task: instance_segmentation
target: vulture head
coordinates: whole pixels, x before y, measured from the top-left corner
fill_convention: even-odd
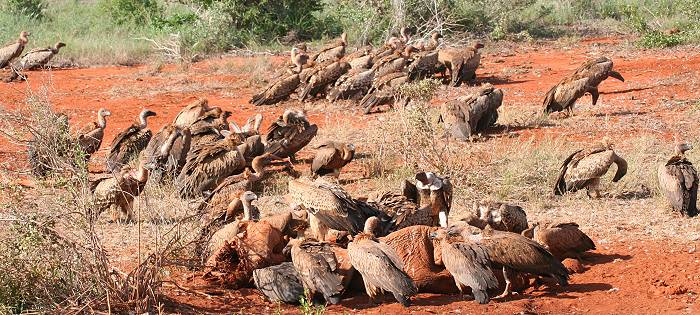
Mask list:
[[[394,49],[397,49],[403,45],[401,39],[392,36],[387,42],[387,45]]]
[[[410,30],[406,27],[402,27],[400,30],[400,34],[402,39],[404,43],[406,43],[410,40],[411,34]]]
[[[54,49],[57,51],[61,48],[66,46],[66,44],[62,42],[58,42],[54,45]]]
[[[365,222],[364,228],[363,232],[367,234],[374,235],[378,228],[380,224],[380,219],[375,216],[373,216],[368,218]]]
[[[685,153],[685,152],[690,150],[693,149],[692,145],[688,143],[678,143],[675,147],[675,154],[679,156],[683,156]]]
[[[344,31],[340,36],[340,38],[344,46],[348,45],[347,44],[347,35]]]
[[[482,45],[484,44],[480,42],[476,42],[473,47],[474,49],[478,49],[477,50],[482,48],[486,46]]]
[[[108,110],[104,108],[100,108],[102,109],[99,109],[98,114],[99,117],[106,117],[111,116],[111,112]]]
[[[19,36],[19,40],[18,41],[23,44],[26,44],[28,41],[28,36],[32,35],[31,34],[31,33],[26,31],[22,31]]]
[[[139,120],[141,128],[146,128],[147,126],[147,118],[150,117],[158,115],[154,112],[148,109],[143,109],[139,116]]]
[[[439,41],[437,40],[444,37],[438,32],[433,32],[431,35],[431,39],[436,42]]]

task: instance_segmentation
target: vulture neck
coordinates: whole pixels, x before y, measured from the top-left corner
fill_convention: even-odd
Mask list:
[[[143,129],[147,127],[147,119],[146,112],[142,112],[139,117],[139,126],[142,130]]]
[[[101,129],[105,129],[106,127],[106,119],[102,112],[99,112],[98,115],[98,125]]]
[[[349,161],[353,159],[354,155],[354,151],[347,149],[349,148],[344,148],[343,151],[343,157],[342,157],[344,161]]]
[[[250,180],[252,181],[256,181],[258,180],[265,175],[266,170],[265,169],[262,159],[257,158],[253,160],[251,167],[254,171],[254,173],[250,174]]]
[[[145,167],[143,163],[140,163],[139,166],[138,171],[135,177],[136,180],[141,183],[145,183],[148,179],[148,177],[149,173],[147,168]]]
[[[165,156],[169,154],[169,152],[173,145],[175,140],[178,136],[178,132],[172,132],[166,142],[161,146],[160,153],[161,156]]]
[[[28,43],[28,39],[26,35],[25,34],[21,34],[18,40],[18,43],[22,45],[23,46],[27,44]]]
[[[244,198],[241,199],[242,202],[243,208],[243,220],[245,220],[249,221],[253,220],[257,221],[259,218],[259,214],[256,208],[252,206],[251,201]]]
[[[676,156],[680,158],[684,158],[685,156],[685,149],[679,146],[677,146],[674,150],[675,156]]]

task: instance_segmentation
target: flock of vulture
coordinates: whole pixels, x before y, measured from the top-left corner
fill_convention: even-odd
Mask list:
[[[308,145],[318,132],[318,127],[310,123],[304,111],[289,108],[261,134],[262,115],[251,116],[242,127],[228,120],[232,114],[201,99],[183,108],[175,119],[154,134],[149,128],[148,118],[157,114],[145,108],[131,125],[112,139],[105,165],[105,174],[90,176],[96,215],[111,208],[113,221],[134,221],[132,203],[148,184],[171,183],[183,199],[199,201],[197,210],[202,214],[201,228],[194,244],[196,258],[201,261],[205,280],[232,288],[255,286],[270,300],[296,304],[306,292],[317,301],[338,304],[350,291],[366,292],[375,303],[383,292],[392,295],[401,305],[408,306],[412,296],[420,292],[468,294],[479,303],[488,303],[491,298],[503,298],[534,283],[567,286],[570,270],[561,262],[571,257],[575,261],[596,246],[573,222],[528,222],[526,212],[520,206],[488,200],[474,202],[472,212],[450,216],[454,191],[451,179],[432,172],[420,172],[404,182],[401,191],[382,191],[366,197],[351,196],[337,181],[342,168],[355,158],[355,145],[328,140],[316,146],[309,176],[299,176],[295,154]],[[404,29],[378,50],[363,48],[346,55],[346,36],[310,55],[303,46],[292,48],[291,68],[250,101],[257,105],[277,103],[295,92],[301,101],[324,94],[332,101],[342,98],[360,98],[366,113],[376,106],[393,102],[397,86],[441,73],[453,86],[474,79],[479,62],[479,44],[467,49],[437,49],[439,34],[434,34],[427,43],[409,44],[410,34]],[[575,152],[565,159],[552,191],[556,196],[585,189],[591,198],[600,197],[600,180],[615,163],[614,183],[626,175],[628,163],[616,153],[606,138],[600,143]],[[495,123],[504,92],[487,84],[473,94],[443,104],[441,118],[447,134],[463,140]],[[576,100],[588,92],[596,103],[598,96],[597,86],[609,76],[624,80],[607,57],[589,60],[546,93],[545,112],[571,111]],[[657,170],[660,186],[675,211],[691,216],[697,215],[698,172],[683,154],[692,147],[684,142],[676,146],[674,155]],[[273,172],[288,172],[293,179],[288,182],[290,208],[262,218],[255,204],[257,184]],[[95,120],[72,136],[87,160],[101,147],[110,110],[100,109]],[[28,41],[24,31],[16,44],[0,49],[0,66],[6,66]],[[46,163],[42,155],[30,154],[30,162],[36,171]]]
[[[54,46],[34,48],[22,56],[25,47],[28,43],[28,37],[32,34],[23,30],[20,34],[18,40],[14,43],[6,45],[0,49],[0,69],[7,67],[11,67],[11,74],[7,77],[3,78],[3,81],[10,82],[16,79],[24,76],[21,70],[34,70],[43,68],[47,65],[65,44],[61,42],[57,42]],[[11,64],[13,60],[21,56],[16,64]]]

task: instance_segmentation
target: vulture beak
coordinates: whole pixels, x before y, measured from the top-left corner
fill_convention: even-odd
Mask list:
[[[429,234],[429,239],[434,240],[436,239],[438,235],[437,232],[433,232]]]
[[[286,256],[290,256],[291,252],[291,248],[292,246],[288,244],[289,245],[286,245],[283,249],[282,254]]]
[[[620,81],[624,82],[625,80],[622,76],[621,74],[616,71],[611,70],[609,73],[609,76],[614,78]]]

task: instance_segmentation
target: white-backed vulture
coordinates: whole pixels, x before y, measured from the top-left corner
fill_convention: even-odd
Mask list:
[[[289,157],[292,162],[295,161],[295,154],[306,146],[316,135],[318,131],[318,127],[314,124],[310,124],[304,111],[293,109],[287,109],[276,121],[271,124],[267,131],[264,142],[265,144],[265,151],[281,158]]]
[[[325,240],[325,233],[317,233],[324,228],[342,231],[346,231],[353,235],[363,231],[365,221],[370,217],[376,216],[388,223],[389,219],[384,213],[362,201],[353,199],[342,187],[325,181],[320,178],[316,181],[312,181],[308,179],[301,178],[289,181],[289,191],[293,204],[299,206],[308,211],[310,215],[309,221],[316,238],[320,240]],[[385,235],[388,224],[376,233],[380,236]],[[316,219],[322,226],[314,226],[315,221],[311,219]]]
[[[408,46],[402,50],[395,51],[393,54],[384,57],[376,61],[373,65],[371,69],[375,70],[375,77],[380,78],[386,75],[393,73],[399,72],[403,72],[411,57],[412,53],[417,52],[419,50],[412,46]]]
[[[664,195],[674,211],[686,216],[692,217],[698,215],[697,206],[698,174],[694,166],[685,156],[685,152],[693,148],[691,145],[686,143],[682,143],[675,146],[675,154],[668,160],[659,166],[657,174],[660,189]]]
[[[431,51],[424,51],[416,54],[412,56],[412,61],[408,65],[407,70],[410,80],[420,80],[425,79],[431,77],[435,73],[436,67],[438,63],[438,52],[430,50]]]
[[[303,66],[307,63],[309,56],[302,52],[298,48],[294,47],[291,52],[291,60],[294,70],[285,72],[280,76],[276,78],[259,93],[253,96],[249,102],[257,106],[264,105],[271,105],[286,99],[295,91],[301,82],[300,76]]]
[[[427,172],[417,173],[417,178],[422,178],[429,183],[424,185],[420,180],[415,185],[405,180],[401,194],[390,192],[382,194],[376,198],[368,200],[369,204],[382,211],[392,218],[392,225],[391,230],[396,231],[413,225],[435,226],[440,225],[447,226],[447,218],[451,201],[451,186],[448,180],[437,178],[433,173]]]
[[[599,97],[598,85],[610,76],[623,82],[625,81],[621,74],[613,70],[613,61],[605,57],[596,58],[588,60],[573,72],[574,73],[564,78],[556,85],[550,89],[547,93],[543,103],[545,113],[549,113],[563,111],[572,112],[575,102],[586,93],[590,93],[592,97],[592,104],[595,106]]]
[[[91,155],[98,151],[104,138],[104,130],[107,124],[106,117],[110,116],[111,112],[103,108],[100,108],[97,114],[97,121],[93,121],[82,128],[77,135],[77,141],[81,149],[85,154],[85,161],[89,161]]]
[[[209,145],[202,145],[192,148],[188,154],[185,165],[175,181],[175,184],[178,189],[180,196],[184,198],[192,198],[200,196],[205,192],[216,188],[223,180],[232,175],[239,174],[245,169],[246,165],[244,154],[240,149],[241,140],[238,135],[227,131],[222,131],[226,136],[225,138]]]
[[[351,71],[340,77],[329,91],[327,95],[327,99],[332,102],[342,99],[358,99],[365,95],[370,88],[374,79],[375,70],[366,70],[363,69],[355,71]]]
[[[106,168],[108,172],[118,172],[123,166],[127,164],[133,159],[137,158],[139,154],[148,144],[152,136],[152,132],[148,128],[147,117],[156,116],[156,113],[144,108],[138,116],[139,120],[120,133],[112,140],[110,150],[106,162]]]
[[[474,135],[483,132],[489,127],[495,124],[498,118],[498,108],[502,105],[503,95],[502,90],[497,88],[490,84],[485,84],[472,94],[444,103],[441,107],[441,112],[439,120],[443,123],[446,130],[452,137],[461,140],[468,140]]]
[[[464,238],[461,233],[449,232],[444,229],[439,229],[431,234],[431,238],[439,241],[440,245],[442,263],[454,278],[455,283],[460,292],[464,294],[465,287],[469,287],[476,301],[481,304],[485,304],[489,302],[490,298],[487,290],[498,287],[498,281],[492,270],[488,249]]]
[[[578,224],[571,222],[557,222],[553,223],[541,223],[533,224],[533,227],[522,232],[523,235],[531,238],[543,246],[555,257],[561,261],[567,258],[579,259],[581,254],[587,251],[596,249],[594,242],[583,232],[579,228]]]
[[[441,254],[441,250],[439,241],[430,239],[430,234],[437,231],[440,227],[432,227],[420,225],[406,227],[391,233],[384,237],[380,238],[380,241],[385,243],[392,248],[403,262],[405,272],[412,280],[416,286],[419,292],[425,292],[445,294],[458,292],[451,274],[447,271],[443,265]]]
[[[478,245],[485,250],[486,257],[492,263],[503,267],[503,273],[506,284],[504,291],[498,298],[506,297],[512,294],[512,278],[519,272],[553,278],[562,286],[567,286],[569,276],[566,268],[548,251],[541,245],[534,241],[519,234],[494,230],[489,227],[485,228],[480,234],[470,236],[462,225],[453,225],[446,230],[449,235],[459,235],[466,242]],[[443,263],[447,256],[442,255]]]
[[[389,246],[376,239],[374,235],[374,231],[380,223],[378,218],[374,217],[370,217],[366,221],[363,233],[358,234],[348,246],[347,252],[353,267],[362,275],[366,291],[373,303],[376,299],[377,295],[385,291],[391,292],[397,301],[406,307],[410,305],[410,297],[417,293],[417,288],[411,279],[404,270],[404,266],[403,262],[395,251]]]
[[[423,45],[422,50],[427,51],[432,51],[436,50],[439,45],[439,39],[444,37],[438,32],[432,32],[430,38],[427,43]]]
[[[481,201],[473,203],[473,211],[463,221],[480,229],[484,229],[487,225],[496,230],[516,233],[520,233],[529,228],[526,213],[520,206],[486,200]]]
[[[31,50],[21,58],[20,62],[20,66],[22,70],[32,70],[44,67],[55,55],[57,55],[60,49],[61,48],[67,46],[61,42],[57,42],[53,47],[39,48],[35,48]]]
[[[347,43],[347,35],[344,31],[340,36],[340,37],[322,48],[314,54],[309,57],[309,60],[316,62],[323,62],[329,60],[338,60],[344,56]]]
[[[600,178],[605,175],[613,163],[618,167],[612,181],[617,182],[627,173],[627,162],[621,157],[616,154],[611,143],[605,138],[602,143],[598,144],[591,148],[577,151],[570,155],[562,164],[559,175],[554,187],[554,195],[562,195],[569,192],[574,192],[580,189],[586,188],[588,196],[598,198],[600,197]]]
[[[350,143],[346,143],[331,141],[327,141],[316,147],[317,150],[311,166],[312,173],[319,176],[331,175],[337,178],[339,177],[341,168],[351,162],[355,154],[355,146]]]
[[[112,212],[112,218],[115,222],[120,220],[122,215],[126,215],[126,222],[132,222],[134,218],[133,215],[133,201],[143,190],[148,180],[149,172],[153,167],[151,162],[141,159],[136,170],[127,165],[123,166],[119,172],[109,177],[105,177],[94,184],[93,195],[93,201],[97,210],[96,215],[98,216],[103,211],[111,207],[117,207]],[[169,151],[174,137],[161,145],[160,152]]]
[[[209,107],[207,99],[198,99],[185,107],[179,112],[174,121],[173,124],[178,127],[183,128],[189,127],[200,117],[213,108]]]
[[[304,296],[304,288],[301,282],[299,273],[296,270],[292,262],[285,262],[281,264],[254,270],[253,274],[253,278],[256,288],[272,302],[281,302],[291,304],[299,303],[300,299]]]
[[[301,86],[302,90],[299,94],[299,100],[303,101],[320,93],[328,86],[333,83],[350,69],[350,65],[346,62],[342,61],[337,61],[325,67],[313,75],[308,80],[308,82]]]
[[[327,303],[339,304],[344,288],[339,268],[339,263],[333,250],[330,244],[326,243],[309,241],[302,239],[291,239],[284,251],[291,253],[292,262],[300,277],[302,283],[312,296],[315,294],[322,294]]]
[[[155,183],[160,183],[164,181],[170,182],[176,178],[184,165],[191,145],[191,136],[189,128],[181,128],[171,124],[167,124],[160,129],[151,139],[142,153],[142,157],[151,162],[154,166],[149,177],[149,181]],[[163,152],[161,148],[164,142],[172,141],[173,143],[167,152]]]
[[[240,174],[232,175],[223,180],[204,200],[200,206],[200,211],[208,207],[209,217],[213,220],[223,216],[223,221],[227,222],[243,209],[241,202],[237,204],[232,202],[237,200],[238,196],[245,191],[252,190],[255,183],[256,183],[265,177],[267,173],[266,168],[271,162],[278,158],[268,153],[253,158],[252,166],[254,173],[246,171]]]
[[[20,56],[25,47],[28,42],[28,37],[32,34],[23,30],[20,34],[18,39],[15,43],[9,44],[1,48],[0,49],[0,69],[4,68],[9,65],[12,60]]]
[[[444,66],[443,73],[443,77],[446,77],[444,72],[449,71],[450,75],[450,85],[456,87],[466,81],[473,80],[477,77],[475,73],[479,66],[481,56],[478,50],[485,46],[477,41],[473,47],[462,49],[455,48],[441,49],[438,53],[438,62]]]
[[[397,98],[396,89],[410,81],[408,74],[401,72],[396,72],[387,74],[382,77],[375,77],[375,80],[365,96],[364,96],[360,102],[360,106],[362,107],[365,114],[371,113],[373,109],[379,106],[387,104],[393,107],[393,105]]]

